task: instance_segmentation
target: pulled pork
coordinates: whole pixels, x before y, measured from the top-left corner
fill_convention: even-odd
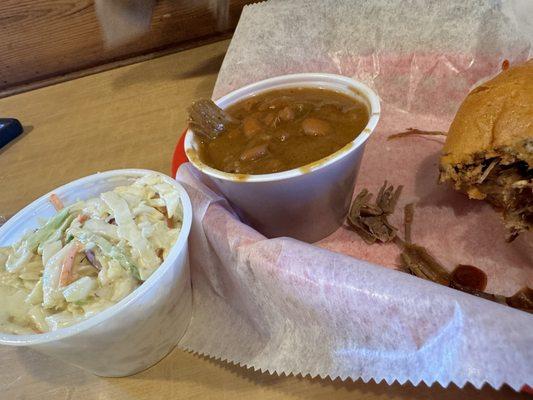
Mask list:
[[[451,172],[450,176],[455,183],[456,188],[467,193],[471,198],[487,201],[497,209],[502,211],[505,224],[508,230],[507,240],[512,241],[522,232],[529,230],[533,225],[533,169],[526,162],[517,160],[508,155],[506,156],[477,160],[473,163],[467,165],[459,164],[455,166]]]

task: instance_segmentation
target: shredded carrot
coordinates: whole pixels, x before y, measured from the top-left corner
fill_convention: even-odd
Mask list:
[[[510,66],[510,64],[509,60],[505,59],[504,59],[502,63],[502,67],[501,65],[502,71],[503,71],[507,70]]]
[[[40,329],[35,322],[36,321],[31,321],[30,324],[31,329],[36,333],[40,334],[45,332]]]
[[[88,220],[89,218],[89,216],[85,214],[80,214],[79,216],[78,214],[77,220],[81,223],[82,223]]]
[[[169,218],[166,216],[165,215],[166,223],[167,227],[172,229],[172,228],[176,227],[174,225],[174,221],[170,218]]]
[[[62,264],[59,281],[59,287],[67,286],[71,281],[75,257],[80,250],[80,246],[78,244],[74,244],[68,251]]]
[[[52,193],[49,198],[50,201],[56,210],[57,211],[63,210],[64,206],[62,202],[56,194]]]

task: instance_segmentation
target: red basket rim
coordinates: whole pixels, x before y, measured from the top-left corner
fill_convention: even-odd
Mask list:
[[[186,128],[182,134],[174,150],[171,166],[171,177],[175,178],[178,169],[181,164],[188,162],[184,147],[184,143],[187,130]]]

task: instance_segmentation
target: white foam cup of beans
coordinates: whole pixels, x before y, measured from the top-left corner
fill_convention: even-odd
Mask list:
[[[191,130],[187,130],[184,144],[187,156],[192,165],[211,180],[213,184],[229,201],[243,220],[268,238],[287,236],[308,242],[315,242],[329,235],[341,226],[347,215],[366,141],[375,129],[380,115],[380,105],[378,95],[364,84],[348,77],[333,74],[315,73],[302,73],[279,76],[254,83],[236,90],[215,101],[218,106],[224,109],[236,103],[268,91],[292,88],[319,88],[342,93],[365,105],[368,110],[369,120],[360,134],[338,151],[318,161],[290,170],[268,174],[250,175],[227,173],[211,167],[203,162],[200,155],[200,144]]]

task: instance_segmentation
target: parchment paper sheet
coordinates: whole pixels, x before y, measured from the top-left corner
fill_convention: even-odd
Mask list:
[[[302,374],[393,382],[456,384],[470,382],[479,388],[485,381],[497,388],[505,382],[516,390],[525,384],[533,385],[533,316],[389,269],[396,267],[398,252],[395,246],[366,245],[357,235],[344,227],[314,246],[286,238],[268,240],[237,220],[226,202],[209,189],[189,164],[179,170],[177,178],[186,185],[196,211],[190,245],[194,301],[194,310],[190,328],[180,343],[182,348],[269,372]],[[267,2],[245,8],[216,84],[214,99],[245,84],[276,75],[297,72],[332,72],[354,77],[374,87],[381,97],[383,109],[382,120],[366,148],[356,187],[376,191],[385,179],[405,186],[398,211],[408,202],[416,202],[413,239],[427,248],[451,270],[457,263],[474,264],[487,272],[490,292],[509,295],[525,285],[533,285],[533,235],[524,235],[511,244],[506,244],[500,217],[484,203],[471,201],[446,186],[437,185],[438,159],[443,139],[417,137],[386,141],[388,135],[413,127],[429,130],[446,130],[460,102],[475,82],[497,72],[504,58],[515,63],[532,56],[531,2],[393,1],[370,2],[340,1],[302,2]],[[392,220],[400,226],[401,211]]]

